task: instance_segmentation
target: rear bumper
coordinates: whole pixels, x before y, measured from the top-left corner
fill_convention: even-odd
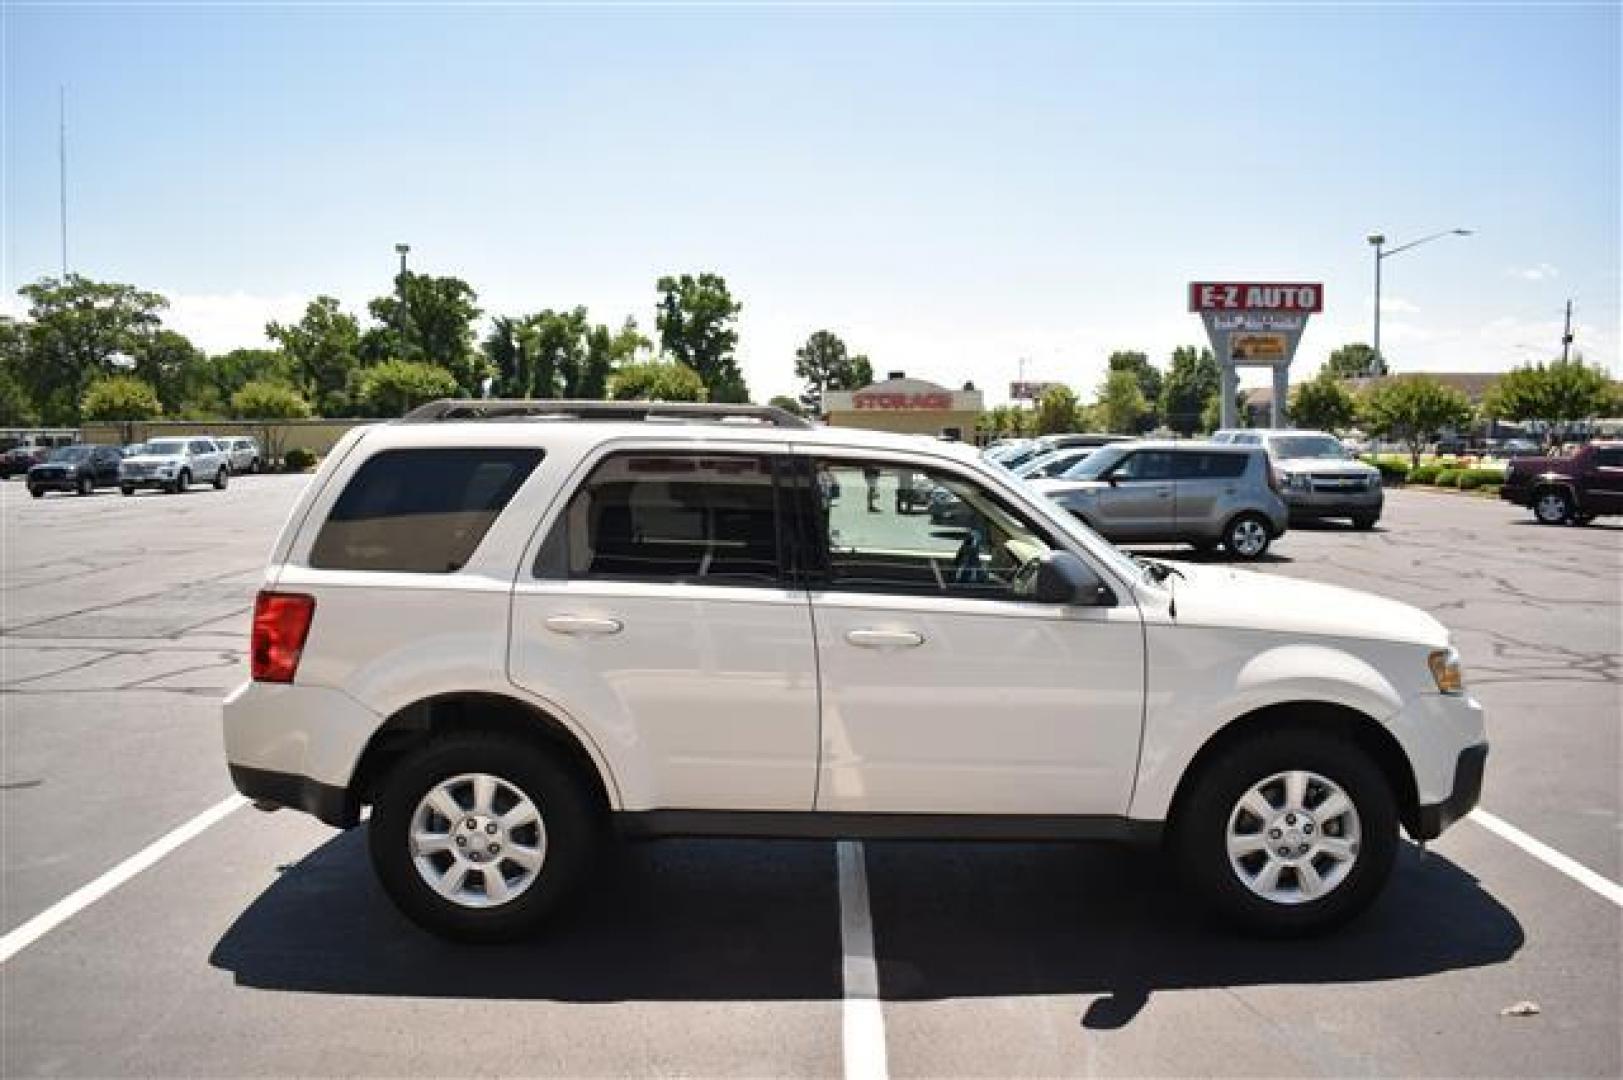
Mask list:
[[[339,828],[349,828],[359,822],[359,808],[355,799],[347,789],[326,784],[298,775],[254,768],[232,764],[229,769],[233,783],[239,792],[258,803],[268,804],[272,807],[296,809],[311,814],[326,824]]]
[[[1452,792],[1440,802],[1419,806],[1416,839],[1423,840],[1435,839],[1451,825],[1465,816],[1477,806],[1480,797],[1489,745],[1484,742],[1461,750],[1456,760]]]

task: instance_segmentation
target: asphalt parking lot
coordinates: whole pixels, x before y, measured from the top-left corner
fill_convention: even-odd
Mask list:
[[[855,1056],[845,993],[851,937],[832,843],[663,842],[618,851],[580,908],[545,938],[507,949],[456,948],[426,937],[399,918],[372,883],[360,831],[339,834],[292,812],[266,815],[234,805],[220,752],[218,699],[245,674],[247,615],[271,539],[305,479],[250,476],[223,492],[30,500],[17,482],[0,485],[0,931],[9,934],[200,813],[217,812],[195,836],[23,946],[0,966],[0,1075],[834,1075],[883,1068],[892,1076],[1205,1075],[1587,1075],[1623,1074],[1623,908],[1475,819],[1459,824],[1425,854],[1407,847],[1388,892],[1365,920],[1326,941],[1259,944],[1212,928],[1153,854],[1084,845],[869,844],[857,849],[866,869],[883,1058]],[[1454,629],[1493,739],[1483,809],[1611,882],[1620,880],[1623,681],[1623,527],[1538,528],[1526,513],[1490,500],[1396,491],[1376,532],[1327,527],[1291,531],[1261,570],[1365,588],[1426,607]],[[1538,1003],[1537,1016],[1500,1015],[1523,1000]]]

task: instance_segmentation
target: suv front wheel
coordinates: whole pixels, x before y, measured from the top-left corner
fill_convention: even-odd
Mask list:
[[[374,869],[390,898],[408,918],[435,934],[455,940],[485,942],[509,940],[529,934],[566,899],[583,878],[597,833],[591,802],[572,773],[534,744],[505,736],[470,733],[433,740],[398,764],[380,792],[369,823],[369,847]]]
[[[1217,913],[1246,931],[1270,937],[1299,936],[1327,931],[1364,911],[1379,893],[1391,871],[1399,841],[1396,801],[1384,774],[1361,748],[1340,737],[1302,730],[1247,739],[1230,748],[1199,773],[1172,826],[1174,848],[1185,873]]]

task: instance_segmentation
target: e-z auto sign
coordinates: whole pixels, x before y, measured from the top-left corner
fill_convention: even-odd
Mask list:
[[[1323,307],[1323,286],[1317,283],[1218,283],[1196,282],[1189,285],[1189,311],[1203,313],[1237,311],[1319,313]]]

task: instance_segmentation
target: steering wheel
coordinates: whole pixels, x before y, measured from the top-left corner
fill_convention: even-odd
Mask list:
[[[987,573],[981,563],[981,541],[978,529],[972,527],[966,529],[964,538],[955,556],[953,565],[952,580],[955,585],[972,585],[985,583]]]

